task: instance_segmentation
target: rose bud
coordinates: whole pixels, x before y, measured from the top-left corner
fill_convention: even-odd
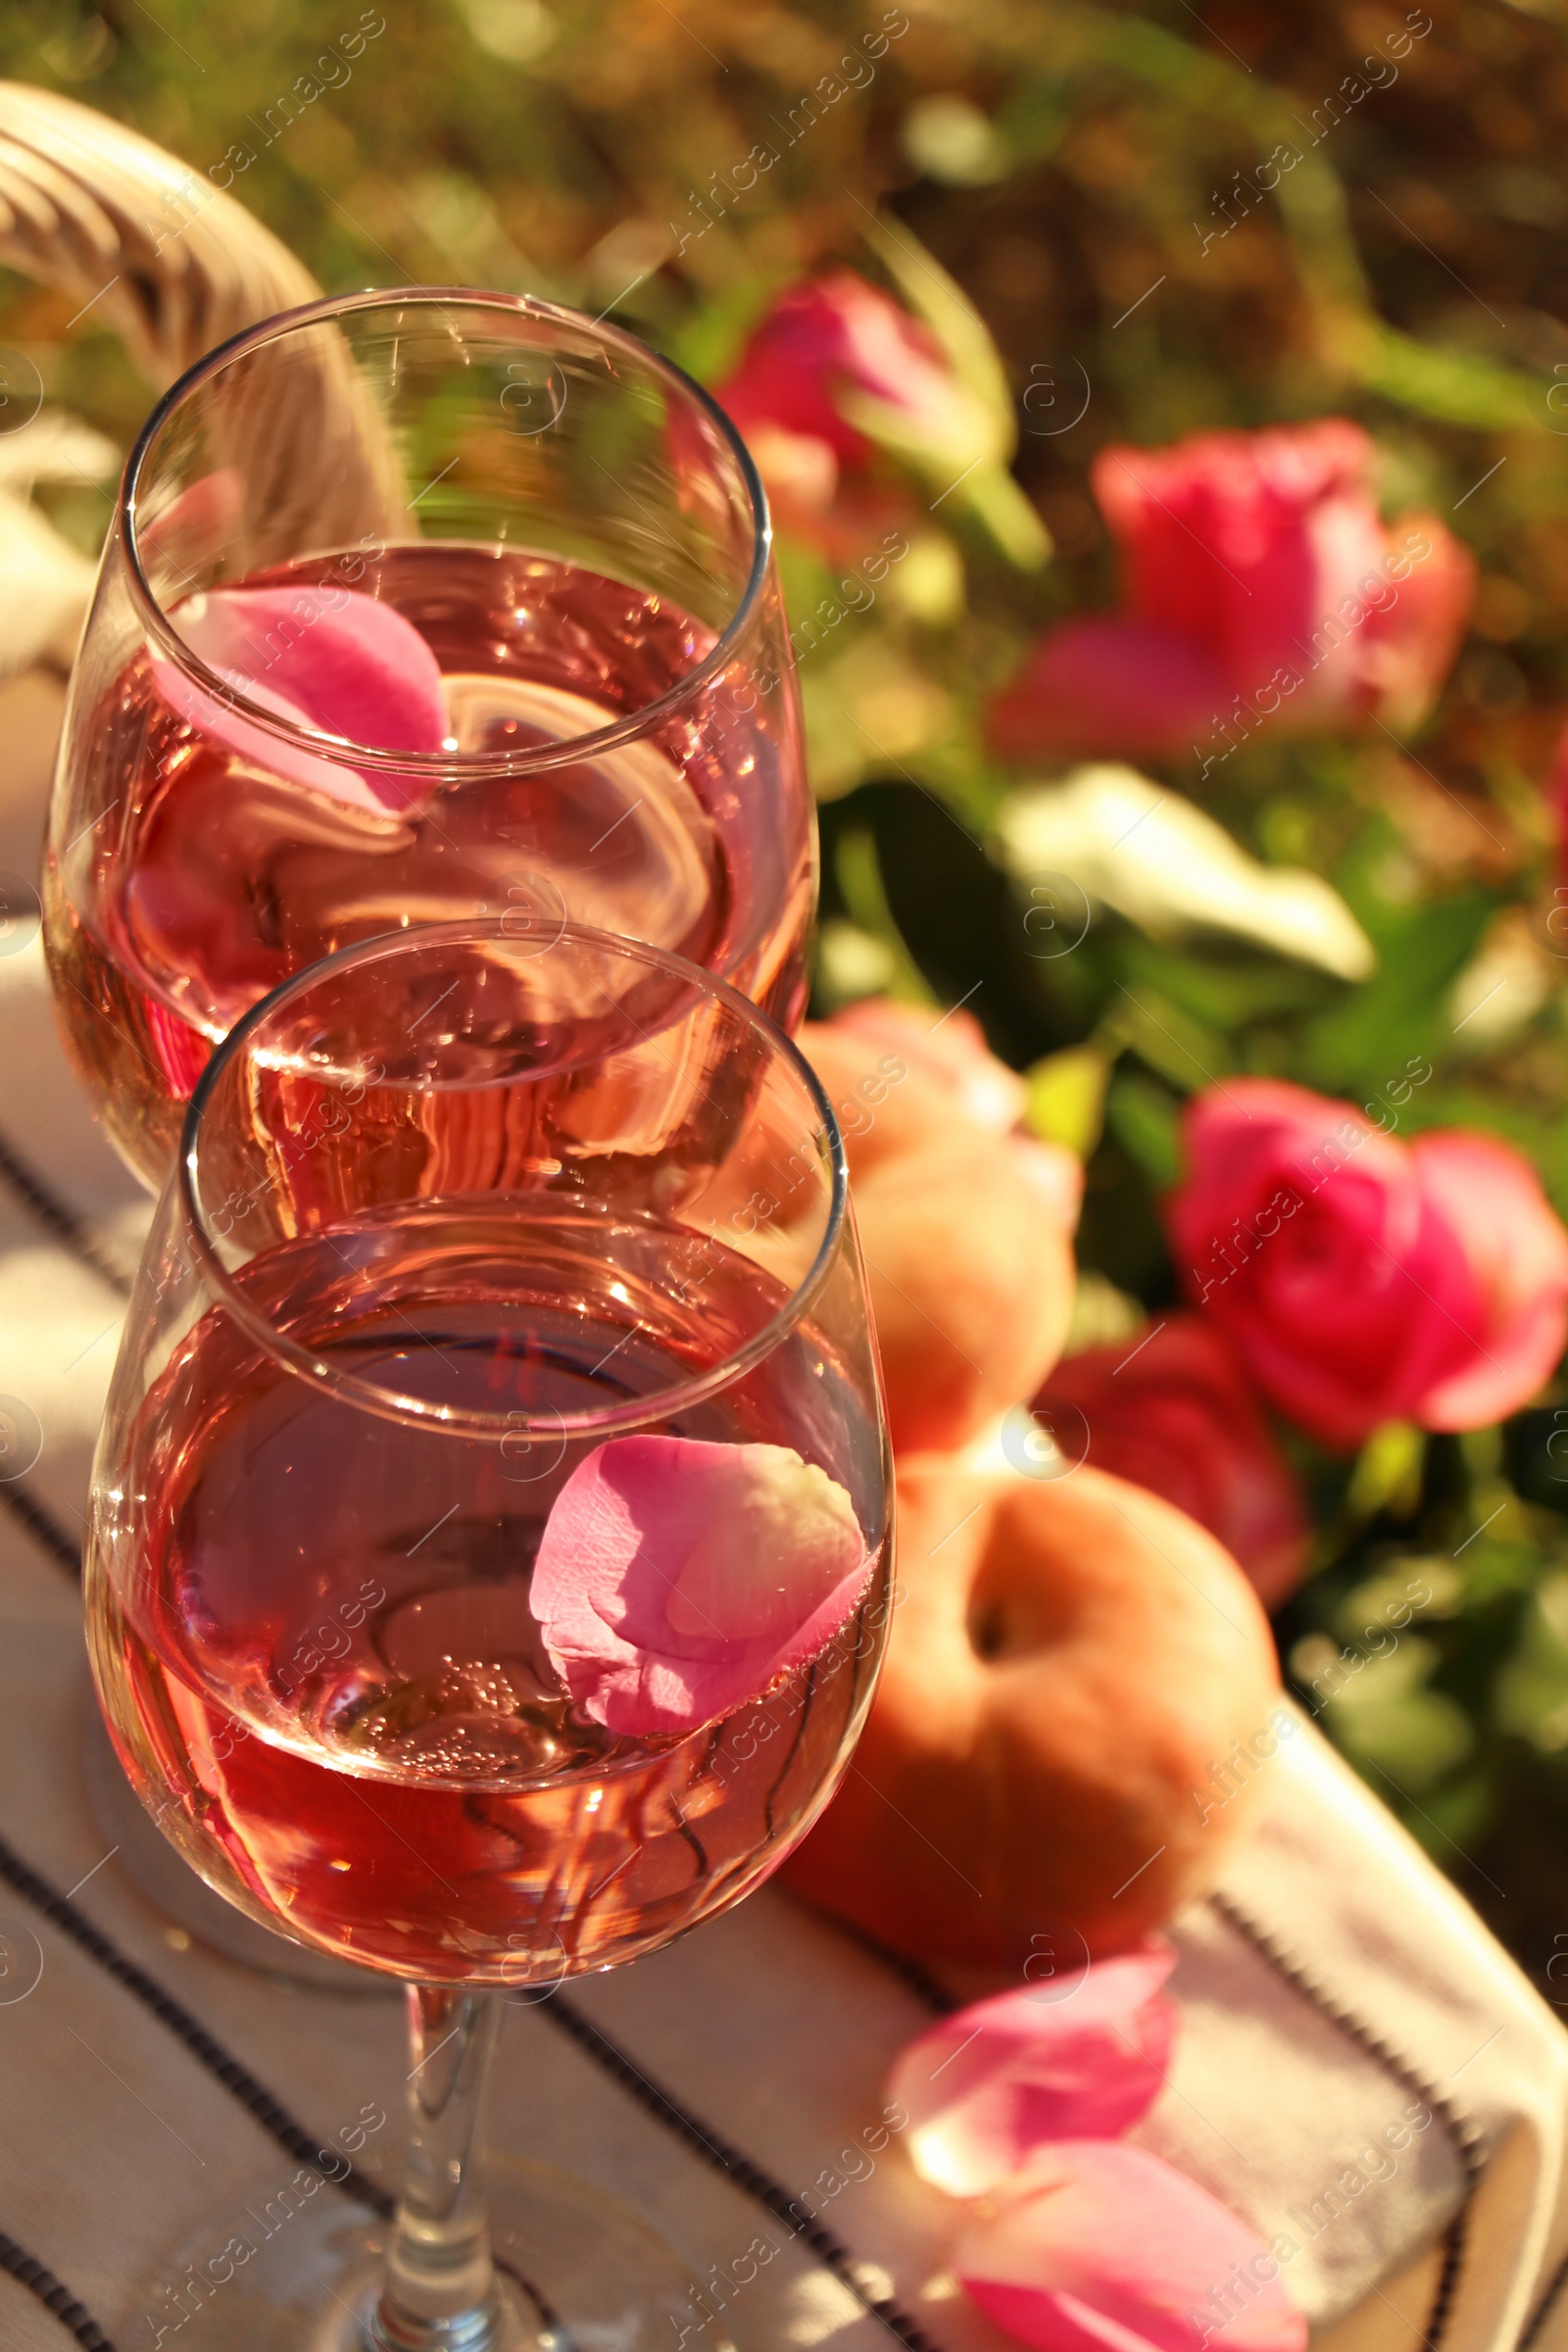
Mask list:
[[[1396,731],[1414,727],[1430,709],[1453,660],[1475,589],[1475,561],[1437,517],[1411,512],[1385,527],[1377,507],[1370,437],[1348,419],[1331,418],[1262,430],[1200,433],[1161,450],[1107,446],[1090,471],[1095,495],[1123,555],[1124,612],[1066,622],[1048,632],[991,710],[990,731],[998,750],[1017,759],[1102,753],[1160,755],[1206,745],[1205,770],[1261,722],[1298,731],[1350,727],[1375,718]]]

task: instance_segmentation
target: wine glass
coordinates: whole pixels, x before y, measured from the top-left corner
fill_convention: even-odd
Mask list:
[[[71,691],[47,841],[46,944],[67,1047],[114,1143],[153,1190],[168,1172],[186,1102],[214,1046],[248,1007],[288,976],[341,946],[411,923],[501,912],[547,930],[564,915],[666,947],[724,976],[791,1028],[801,1016],[816,867],[797,698],[761,487],[739,436],[700,387],[620,329],[525,297],[417,288],[326,300],[269,320],[209,354],[156,407],[130,456]]]
[[[136,1286],[96,1462],[85,1590],[92,1670],[118,1753],[146,1806],[209,1886],[281,1934],[407,1983],[413,2034],[409,2173],[380,2251],[329,2195],[270,2241],[236,2209],[162,2274],[220,2279],[221,2293],[180,2301],[181,2345],[495,2352],[600,2325],[627,2351],[678,2339],[691,2275],[613,2209],[539,2170],[503,2162],[492,2184],[493,2257],[472,2148],[498,2000],[643,1955],[746,1896],[807,1831],[843,1774],[869,1700],[888,1617],[890,1474],[877,1366],[838,1132],[819,1083],[786,1037],[741,993],[671,954],[582,926],[494,916],[382,935],[288,980],[233,1027],[199,1080]]]

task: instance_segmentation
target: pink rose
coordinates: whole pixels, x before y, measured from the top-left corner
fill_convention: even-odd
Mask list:
[[[869,553],[889,554],[903,546],[923,515],[905,484],[874,466],[875,441],[851,413],[859,400],[877,409],[898,437],[912,435],[912,453],[968,452],[977,429],[974,403],[931,332],[891,298],[852,270],[842,269],[785,291],[753,332],[734,371],[715,391],[750,447],[781,527],[814,544],[831,565],[855,565]],[[951,470],[960,474],[969,459],[960,453]]]
[[[837,1013],[825,1027],[810,1027],[801,1041],[809,1057],[819,1062],[830,1084],[845,1060],[902,1066],[915,1081],[915,1096],[933,1139],[956,1144],[962,1133],[953,1125],[954,1115],[1006,1141],[1013,1163],[1041,1204],[1065,1232],[1075,1227],[1082,1203],[1083,1166],[1075,1153],[1018,1131],[1028,1098],[1023,1079],[990,1051],[978,1021],[962,1008],[935,1016],[926,1008],[884,998],[860,1000]]]
[[[868,1052],[898,1054],[917,1077],[940,1088],[952,1098],[953,1107],[974,1123],[998,1134],[1009,1132],[1022,1118],[1027,1093],[1022,1078],[991,1053],[977,1019],[961,1008],[945,1015],[886,998],[861,999],[833,1016],[833,1030],[864,1044]]]
[[[1386,528],[1372,494],[1372,444],[1359,425],[1334,418],[1259,431],[1201,433],[1161,451],[1107,446],[1091,468],[1095,495],[1123,554],[1125,612],[1068,622],[1049,632],[991,711],[991,738],[1005,755],[1160,754],[1206,746],[1205,771],[1264,720],[1298,730],[1350,726],[1374,715],[1397,730],[1412,727],[1430,707],[1451,663],[1474,592],[1474,560],[1435,516],[1410,512]]]
[[[1281,1081],[1236,1078],[1207,1090],[1190,1104],[1183,1123],[1189,1174],[1167,1201],[1167,1220],[1181,1277],[1228,1335],[1267,1396],[1290,1418],[1331,1446],[1352,1446],[1384,1420],[1406,1417],[1431,1430],[1465,1430],[1493,1423],[1527,1400],[1553,1372],[1568,1333],[1568,1238],[1528,1162],[1497,1140],[1465,1131],[1425,1134],[1408,1147],[1352,1108]]]
[[[966,415],[965,397],[938,344],[922,325],[886,295],[851,270],[844,269],[786,290],[753,332],[735,371],[718,387],[715,396],[753,446],[769,434],[825,445],[839,468],[858,470],[871,456],[872,442],[845,416],[842,395],[858,394],[902,412],[913,424],[926,424],[934,441],[960,427]],[[796,454],[793,461],[799,467],[821,463]]]
[[[1298,1482],[1276,1444],[1239,1357],[1218,1329],[1199,1313],[1168,1312],[1141,1338],[1084,1350],[1060,1361],[1033,1404],[1037,1417],[1048,1423],[1065,1407],[1078,1440],[1087,1424],[1090,1461],[1161,1496],[1209,1530],[1239,1562],[1267,1607],[1276,1607],[1298,1584],[1305,1564],[1311,1529]]]

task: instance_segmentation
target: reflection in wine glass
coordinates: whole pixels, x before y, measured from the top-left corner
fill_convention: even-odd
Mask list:
[[[687,2286],[637,2225],[538,2172],[500,2167],[495,2260],[473,2146],[498,1998],[550,1999],[563,1982],[647,1953],[744,1897],[804,1835],[838,1782],[867,1707],[888,1621],[889,1476],[880,1393],[837,1130],[819,1085],[789,1042],[739,992],[662,952],[568,923],[543,956],[496,916],[366,942],[289,981],[237,1024],[199,1082],[133,1300],[99,1450],[86,1569],[93,1674],[120,1758],[165,1834],[228,1902],[286,1936],[409,1984],[411,2163],[395,2224],[378,2250],[327,2211],[254,2250],[181,2339],[238,2352],[284,2342],[393,2352],[516,2347],[551,2329],[620,2326],[626,2347],[666,2345]]]

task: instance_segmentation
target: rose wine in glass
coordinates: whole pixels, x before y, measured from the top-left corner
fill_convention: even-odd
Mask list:
[[[566,917],[661,945],[729,979],[789,1028],[804,1011],[806,945],[814,893],[814,844],[795,688],[760,486],[735,431],[696,385],[619,330],[521,298],[417,289],[323,302],[256,327],[199,363],[156,409],[130,458],[71,695],[51,816],[45,881],[47,946],[67,1047],[117,1147],[151,1186],[166,1174],[185,1104],[214,1046],[263,994],[338,947],[412,923],[496,914],[541,935]]]
[[[837,1763],[864,1692],[866,1635],[858,1611],[818,1650],[686,1736],[621,1737],[575,1714],[527,1604],[530,1577],[565,1440],[454,1438],[437,1453],[356,1444],[354,1410],[300,1387],[241,1326],[218,1313],[200,1320],[138,1414],[128,1475],[160,1489],[159,1548],[138,1558],[133,1603],[107,1594],[94,1639],[111,1719],[138,1786],[180,1794],[163,1818],[198,1866],[240,1905],[330,1953],[416,1979],[529,1980],[629,1958],[733,1899],[769,1870]],[[302,1345],[354,1367],[423,1361],[441,1401],[536,1422],[613,1406],[722,1363],[727,1337],[789,1295],[739,1252],[714,1250],[698,1298],[668,1303],[654,1330],[629,1330],[621,1298],[628,1253],[654,1265],[691,1239],[663,1218],[626,1229],[609,1265],[595,1221],[581,1216],[441,1210],[281,1245],[241,1277],[246,1296]],[[790,1446],[812,1341],[794,1332],[733,1405],[710,1404],[702,1426],[725,1443]],[[818,1348],[816,1380],[837,1387],[847,1374]]]
[[[520,938],[490,916],[382,937],[307,969],[239,1019],[199,1081],[143,1265],[101,1438],[88,1555],[87,1611],[93,1670],[116,1750],[158,1825],[220,1894],[302,1944],[408,1982],[413,2034],[410,2171],[396,2221],[377,2244],[351,2230],[337,2266],[308,2231],[250,2260],[180,2340],[242,2352],[275,2342],[279,2313],[321,2303],[316,2345],[359,2352],[510,2351],[560,2328],[622,2325],[628,2351],[678,2334],[690,2271],[651,2255],[646,2232],[560,2180],[501,2168],[491,2255],[473,2139],[498,1993],[539,1991],[650,1951],[745,1896],[802,1838],[838,1783],[868,1705],[888,1612],[890,1485],[880,1393],[836,1129],[818,1085],[788,1041],[745,997],[676,956],[569,922]]]

